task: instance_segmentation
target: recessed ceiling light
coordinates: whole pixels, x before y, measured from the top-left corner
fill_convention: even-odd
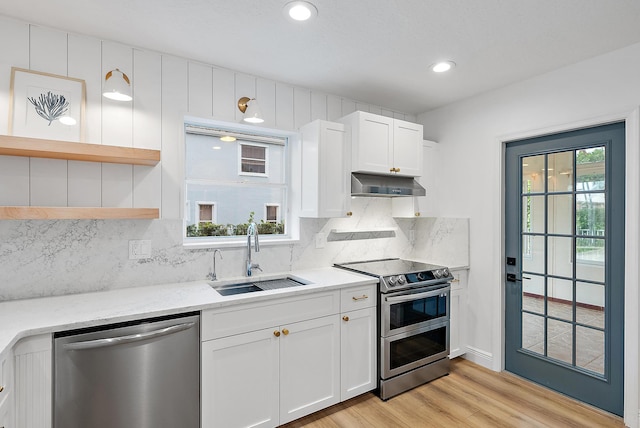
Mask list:
[[[294,20],[299,21],[306,21],[316,16],[318,12],[316,7],[311,3],[304,1],[294,1],[286,4],[283,9],[285,15]]]
[[[231,142],[236,141],[236,137],[229,135],[225,135],[221,137],[220,136],[220,140],[224,142]]]
[[[219,146],[213,146],[212,149],[215,150],[221,150],[221,147]]]
[[[430,67],[433,72],[440,73],[448,71],[456,66],[455,62],[451,61],[443,61],[435,64],[434,64]]]

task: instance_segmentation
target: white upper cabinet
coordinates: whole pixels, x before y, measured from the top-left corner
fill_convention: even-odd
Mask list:
[[[321,120],[315,120],[301,128],[301,180],[302,184],[300,217],[327,218],[348,216],[350,204],[350,156],[345,143],[345,125]]]
[[[340,119],[341,122],[349,126],[351,147],[352,164],[351,171],[356,172],[365,172],[377,174],[395,174],[405,176],[422,176],[422,143],[423,129],[422,125],[360,111],[357,111]]]
[[[418,197],[400,197],[392,199],[392,216],[398,218],[427,217],[438,217],[438,188],[436,184],[438,174],[437,170],[439,161],[439,152],[438,143],[432,141],[424,140],[422,143],[423,147],[422,156],[422,165],[423,169],[422,174],[417,181],[426,189],[426,195]]]

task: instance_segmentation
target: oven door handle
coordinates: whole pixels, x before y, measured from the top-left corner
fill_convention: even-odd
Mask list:
[[[444,287],[436,290],[432,290],[427,292],[422,293],[408,294],[404,294],[399,296],[395,296],[385,297],[385,301],[391,303],[398,303],[411,301],[435,296],[450,292],[450,287]]]

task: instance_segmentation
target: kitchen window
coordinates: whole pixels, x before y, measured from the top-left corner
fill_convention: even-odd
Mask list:
[[[185,245],[198,247],[245,246],[248,224],[255,221],[262,243],[288,241],[297,238],[297,220],[291,218],[289,150],[291,134],[232,124],[228,127],[185,124],[185,177],[184,224],[183,235]],[[234,141],[222,141],[222,136],[233,136]]]

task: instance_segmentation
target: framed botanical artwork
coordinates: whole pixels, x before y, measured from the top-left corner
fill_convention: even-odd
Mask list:
[[[13,67],[11,72],[9,118],[9,134],[17,136],[78,142],[82,142],[84,138],[84,126],[86,87],[85,80]]]

